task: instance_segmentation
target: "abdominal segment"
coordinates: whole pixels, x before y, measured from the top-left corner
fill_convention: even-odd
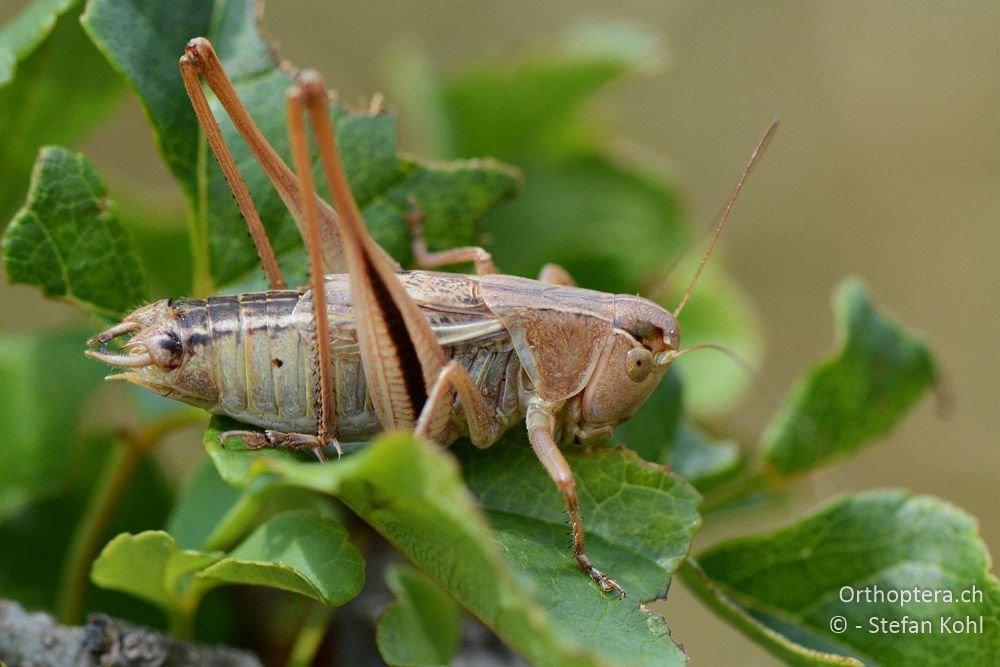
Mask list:
[[[229,416],[246,423],[283,432],[316,433],[320,410],[319,379],[310,291],[283,290],[177,301],[174,306],[180,315],[182,338],[189,355],[189,368],[207,374],[218,390],[218,401],[208,411]],[[401,274],[405,286],[426,314],[448,358],[457,360],[469,370],[502,430],[522,418],[517,389],[521,366],[508,334],[474,297],[474,286],[460,298],[442,299],[441,285],[434,283],[433,299],[427,300],[426,273],[407,281],[408,274]],[[370,399],[359,348],[347,276],[327,276],[326,291],[331,338],[337,437],[345,441],[367,439],[382,429]],[[466,432],[460,405],[456,405],[450,439]]]

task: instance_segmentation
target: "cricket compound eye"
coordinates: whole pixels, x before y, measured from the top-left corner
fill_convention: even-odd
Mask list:
[[[627,354],[626,359],[626,372],[633,381],[640,382],[646,379],[649,375],[653,368],[653,359],[651,351],[643,347],[632,348]]]

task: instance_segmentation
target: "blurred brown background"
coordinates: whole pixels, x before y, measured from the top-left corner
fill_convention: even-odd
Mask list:
[[[899,487],[943,497],[980,518],[983,537],[995,555],[1000,549],[1000,355],[995,348],[1000,326],[1000,44],[1000,4],[993,2],[654,2],[408,1],[351,3],[301,0],[270,3],[263,23],[286,59],[320,69],[348,102],[389,88],[388,55],[402,47],[423,49],[446,72],[474,60],[510,54],[541,42],[582,18],[630,19],[663,36],[671,56],[668,66],[610,88],[600,102],[600,113],[629,141],[663,157],[677,176],[692,223],[706,225],[724,200],[756,139],[774,115],[782,118],[782,129],[742,197],[721,249],[725,264],[760,307],[768,348],[762,375],[779,397],[806,366],[830,347],[832,326],[829,298],[832,288],[848,273],[863,276],[878,303],[933,342],[955,403],[949,419],[941,421],[927,398],[889,439],[809,481],[789,502],[769,513],[755,529],[778,525],[833,494],[877,487]],[[139,187],[162,206],[183,213],[182,197],[156,156],[151,136],[135,101],[129,97],[121,112],[80,148],[95,160],[111,191]],[[771,664],[775,661],[698,606],[678,585],[664,611],[677,639],[688,647],[695,664]],[[34,289],[0,286],[0,332],[23,331],[73,318],[66,306],[41,302]],[[729,428],[752,437],[759,432],[773,408],[765,400],[751,399],[726,421]],[[700,546],[749,529],[742,518],[733,517],[701,535]],[[406,108],[400,108],[403,148],[418,151],[422,146],[406,132]],[[16,12],[23,3],[0,9],[0,20]]]

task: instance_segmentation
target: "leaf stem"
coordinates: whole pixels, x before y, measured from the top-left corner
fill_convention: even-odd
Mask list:
[[[203,131],[199,130],[197,174],[195,196],[190,207],[189,222],[189,237],[193,269],[192,283],[193,295],[197,297],[206,297],[214,292],[210,266],[208,243],[208,179],[207,175],[208,145]]]
[[[146,455],[152,451],[165,435],[181,426],[189,424],[202,417],[198,410],[182,409],[150,423],[142,431],[122,433],[112,444],[112,452],[96,485],[73,535],[60,578],[59,592],[56,604],[57,615],[61,624],[72,625],[80,622],[91,565],[112,518],[137,468]]]
[[[307,667],[311,665],[326,633],[333,609],[320,603],[312,603],[306,614],[301,631],[299,633],[288,659],[287,667]]]

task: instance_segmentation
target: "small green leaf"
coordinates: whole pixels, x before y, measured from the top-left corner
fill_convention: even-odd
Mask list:
[[[145,272],[117,218],[117,205],[107,198],[104,184],[91,162],[81,155],[56,147],[43,148],[36,163],[27,204],[18,213],[4,235],[2,245],[4,265],[10,282],[37,285],[47,296],[65,299],[85,310],[107,318],[117,318],[146,299]]]
[[[73,469],[72,448],[77,439],[76,422],[82,400],[98,385],[103,374],[102,370],[83,356],[82,349],[86,333],[72,332],[5,336],[0,339],[0,427],[5,435],[0,449],[0,521],[19,510],[27,503],[63,483]]]
[[[210,553],[181,549],[170,535],[163,531],[146,531],[135,535],[125,533],[118,535],[106,545],[92,566],[91,579],[99,586],[124,592],[145,600],[161,608],[167,613],[182,606],[185,585],[191,575],[220,559],[223,554],[216,552]]]
[[[71,144],[81,137],[119,101],[117,78],[84,34],[79,24],[79,0],[36,0],[26,6],[21,13],[0,29],[0,136],[5,138],[0,144],[0,173],[4,174],[4,186],[0,190],[0,226],[4,225],[26,193],[31,165],[40,147],[46,144]]]
[[[893,491],[877,491],[846,498],[793,525],[769,535],[727,541],[697,556],[698,566],[683,571],[685,581],[714,608],[728,607],[727,619],[778,656],[790,661],[788,644],[798,644],[809,649],[856,658],[866,663],[890,665],[993,665],[1000,645],[1000,584],[990,572],[990,558],[972,517],[939,499]],[[958,633],[954,622],[975,622]],[[825,664],[802,659],[794,664]],[[902,603],[900,594],[917,595]]]
[[[396,596],[396,600],[388,605],[379,618],[376,639],[379,651],[386,662],[394,666],[434,667],[451,665],[457,652],[461,633],[461,612],[456,602],[436,584],[415,568],[396,565],[386,573],[387,584]]]
[[[328,466],[303,462],[284,452],[251,452],[220,448],[217,437],[233,423],[217,418],[205,436],[206,448],[229,482],[248,484],[262,476],[328,493],[344,501],[476,616],[531,661],[543,664],[604,664],[624,660],[639,664],[683,664],[684,658],[661,619],[642,610],[639,601],[664,595],[670,571],[684,557],[697,524],[697,495],[679,479],[622,451],[572,458],[581,490],[581,505],[590,533],[591,556],[618,577],[633,596],[623,601],[602,593],[577,567],[568,548],[568,532],[562,499],[523,439],[505,439],[486,452],[473,452],[467,444],[457,450],[465,463],[479,469],[465,471],[486,506],[497,538],[464,486],[453,458],[436,446],[399,433],[383,435],[366,448]],[[515,470],[508,500],[502,491],[510,470]],[[645,519],[630,513],[641,500]]]
[[[778,473],[785,475],[810,469],[830,460],[846,455],[889,431],[935,381],[934,359],[923,342],[877,311],[859,280],[849,280],[838,289],[835,298],[835,310],[839,328],[840,348],[835,354],[812,369],[796,386],[780,411],[775,416],[763,436],[765,461]]]
[[[231,583],[261,585],[299,593],[331,606],[338,606],[355,597],[360,590],[364,577],[364,561],[355,547],[349,543],[347,530],[334,520],[308,509],[279,514],[262,525],[227,556],[198,573],[199,578]]]
[[[260,585],[296,592],[330,605],[340,605],[356,595],[362,585],[364,564],[359,552],[347,542],[348,532],[334,520],[312,511],[294,511],[279,514],[263,524],[231,552],[189,550],[181,548],[171,535],[163,531],[147,531],[137,535],[120,534],[105,547],[92,568],[92,580],[100,586],[125,592],[146,600],[161,608],[170,617],[191,612],[209,589],[224,583]]]

